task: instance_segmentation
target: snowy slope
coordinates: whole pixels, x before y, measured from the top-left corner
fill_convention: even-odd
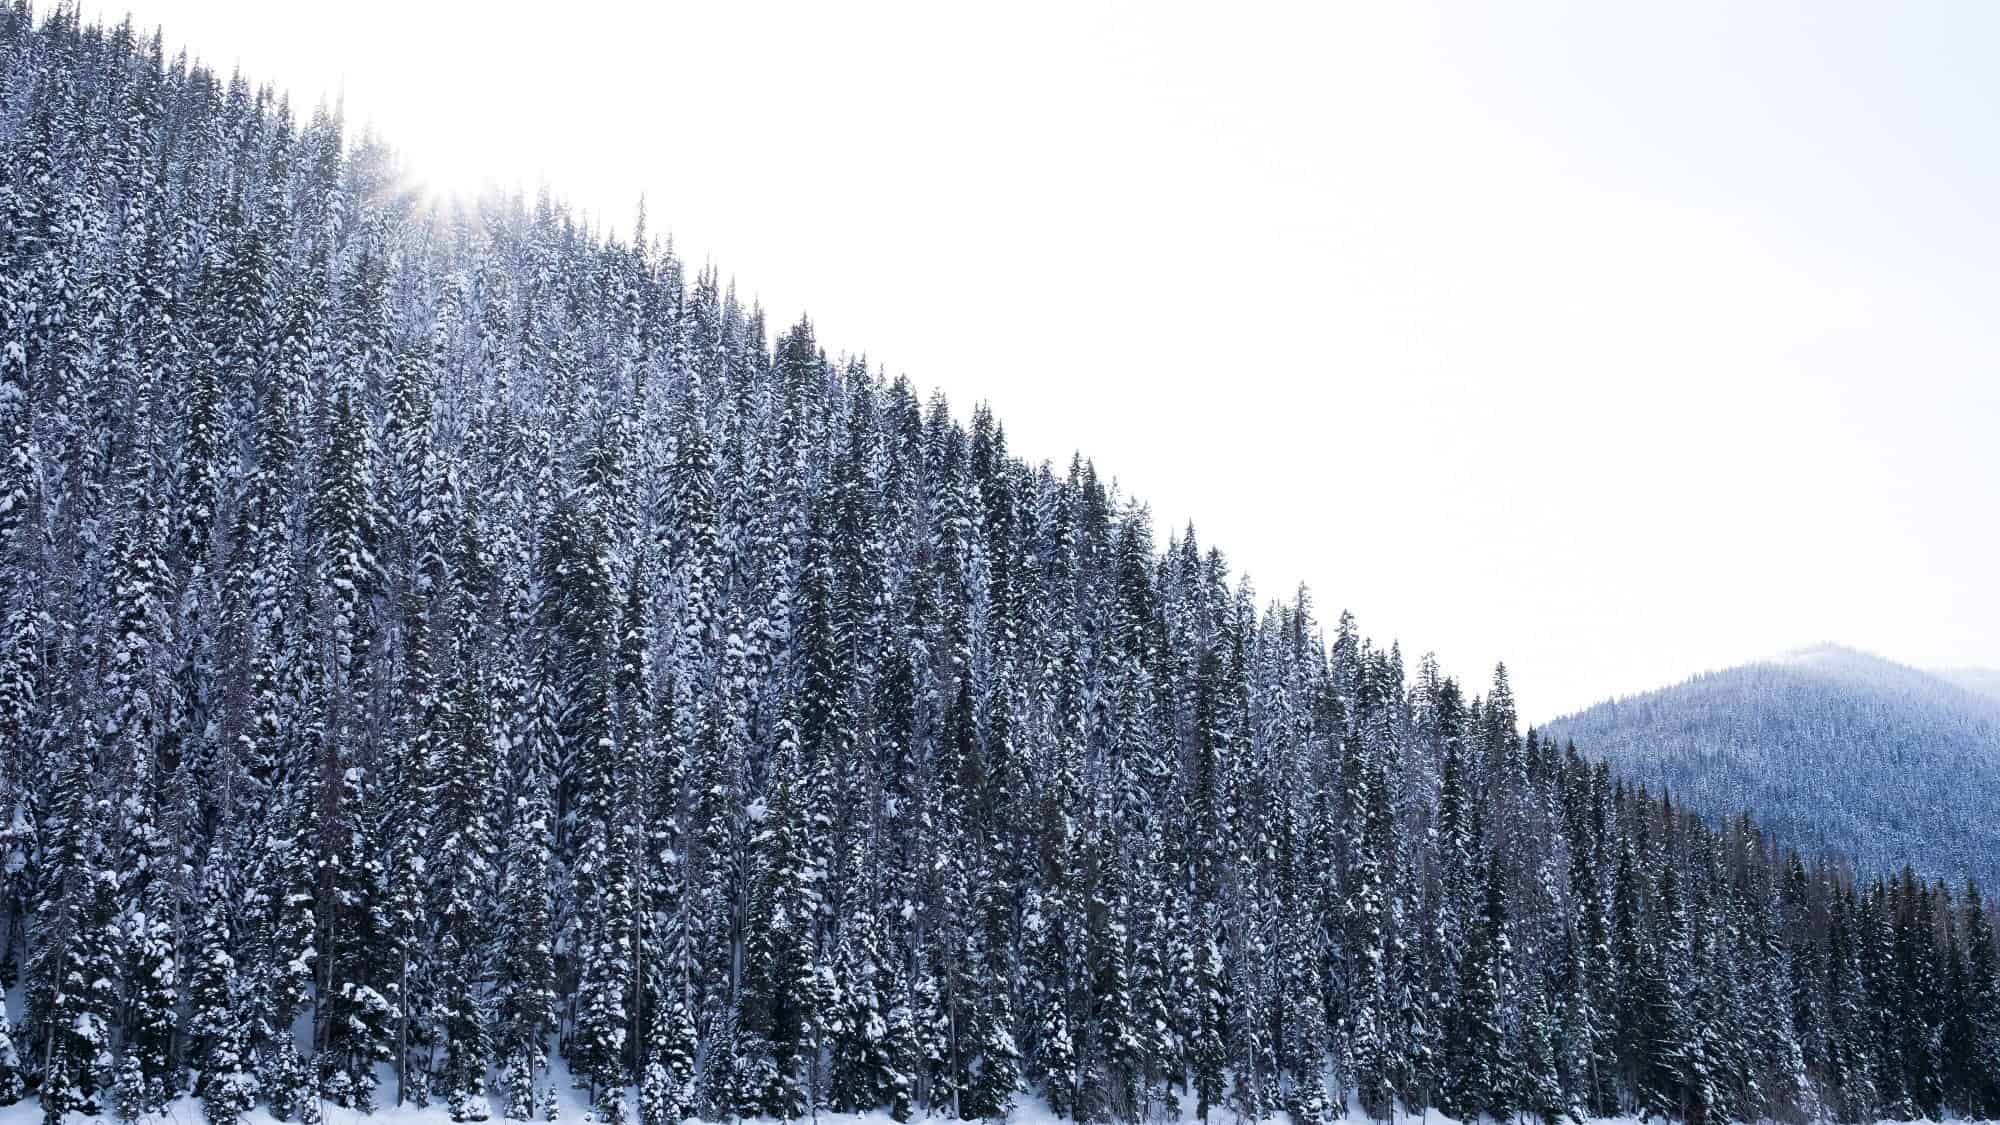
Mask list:
[[[1988,886],[2000,877],[2000,822],[1990,812],[2000,805],[2000,698],[1980,693],[1971,677],[1939,675],[1831,644],[1704,675],[1665,689],[1607,702],[1548,724],[1547,733],[1573,741],[1588,755],[1605,757],[1651,787],[1666,786],[1680,800],[1711,814],[1728,815],[1750,807],[1788,843],[1836,849],[1868,871],[1910,862],[1924,875],[1957,881],[1971,874]]]

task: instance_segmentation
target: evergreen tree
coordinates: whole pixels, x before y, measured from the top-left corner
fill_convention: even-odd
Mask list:
[[[1994,1076],[2000,1073],[2000,947],[1996,947],[1993,924],[1977,882],[1968,884],[1963,905],[1963,940],[1965,951],[1963,982],[1952,1010],[1955,1023],[1949,1034],[1960,1093],[1959,1112],[1969,1115],[2000,1115],[2000,1083]]]
[[[497,1039],[509,1119],[531,1121],[537,1101],[537,1073],[546,1067],[546,1036],[553,1030],[556,998],[550,897],[551,841],[547,784],[540,770],[531,764],[516,802],[505,858],[506,876],[502,896],[505,929],[499,969]]]

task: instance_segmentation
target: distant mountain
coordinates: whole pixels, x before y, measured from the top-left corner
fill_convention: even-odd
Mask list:
[[[1863,872],[1910,863],[1923,875],[1958,881],[1971,874],[1989,887],[2000,881],[2000,673],[1978,670],[1931,673],[1830,644],[1771,660],[1704,674],[1676,686],[1600,704],[1552,723],[1545,729],[1653,787],[1666,786],[1676,799],[1699,811],[1724,816],[1749,807],[1788,844],[1826,848],[1852,858]]]

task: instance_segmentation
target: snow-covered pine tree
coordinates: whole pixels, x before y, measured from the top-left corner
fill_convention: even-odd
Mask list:
[[[1968,884],[1963,905],[1964,984],[1954,1012],[1962,1022],[1951,1036],[1959,1073],[1960,1103],[1970,1113],[2000,1113],[2000,1085],[1992,1077],[2000,1068],[2000,947],[1996,946],[1992,919],[1976,881]]]
[[[112,1026],[121,978],[118,968],[117,876],[106,853],[105,801],[99,792],[87,744],[71,745],[58,774],[51,828],[52,846],[46,870],[52,882],[44,913],[37,921],[35,956],[28,964],[27,1015],[38,1036],[40,1104],[50,1125],[58,1125],[68,1113],[101,1113],[113,1077]]]
[[[548,780],[531,757],[527,775],[521,780],[508,831],[501,896],[504,927],[496,985],[498,995],[496,1037],[502,1090],[510,1120],[531,1121],[538,1105],[539,1076],[546,1068],[547,1037],[555,1027],[556,990],[550,896],[552,838]]]

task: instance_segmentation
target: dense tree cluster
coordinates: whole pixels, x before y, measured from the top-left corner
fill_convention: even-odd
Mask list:
[[[1670,791],[1697,811],[1718,814],[1754,808],[1766,829],[1796,846],[1847,858],[1865,871],[1911,864],[1920,876],[1957,883],[1971,877],[1990,887],[2000,874],[2000,699],[1980,692],[1973,677],[1923,671],[1836,646],[1821,646],[1773,660],[1703,674],[1676,686],[1600,704],[1551,724],[1543,733],[1574,741],[1592,756],[1603,755],[1630,782]]]
[[[630,242],[597,236],[548,198],[422,210],[381,146],[133,34],[12,7],[0,25],[0,751],[0,976],[20,1000],[0,1029],[0,1101],[35,1095],[48,1113],[142,1114],[192,1090],[218,1125],[259,1103],[282,1120],[318,1121],[323,1103],[442,1102],[456,1119],[547,1114],[554,1081],[586,1088],[602,1123],[859,1110],[990,1118],[1029,1092],[1078,1121],[1288,1113],[1301,1125],[1398,1106],[1548,1119],[1634,1110],[1692,1121],[2000,1112],[2000,998],[1992,917],[1978,896],[1902,878],[1868,885],[1780,850],[1746,818],[1711,824],[1518,726],[1504,670],[1480,698],[1339,620],[1325,631],[1304,592],[1266,604],[1189,530],[1156,544],[1148,514],[1086,463],[1026,465],[985,410],[964,421],[855,359],[828,359],[805,321],[772,335],[711,270],[691,271],[639,221]]]

